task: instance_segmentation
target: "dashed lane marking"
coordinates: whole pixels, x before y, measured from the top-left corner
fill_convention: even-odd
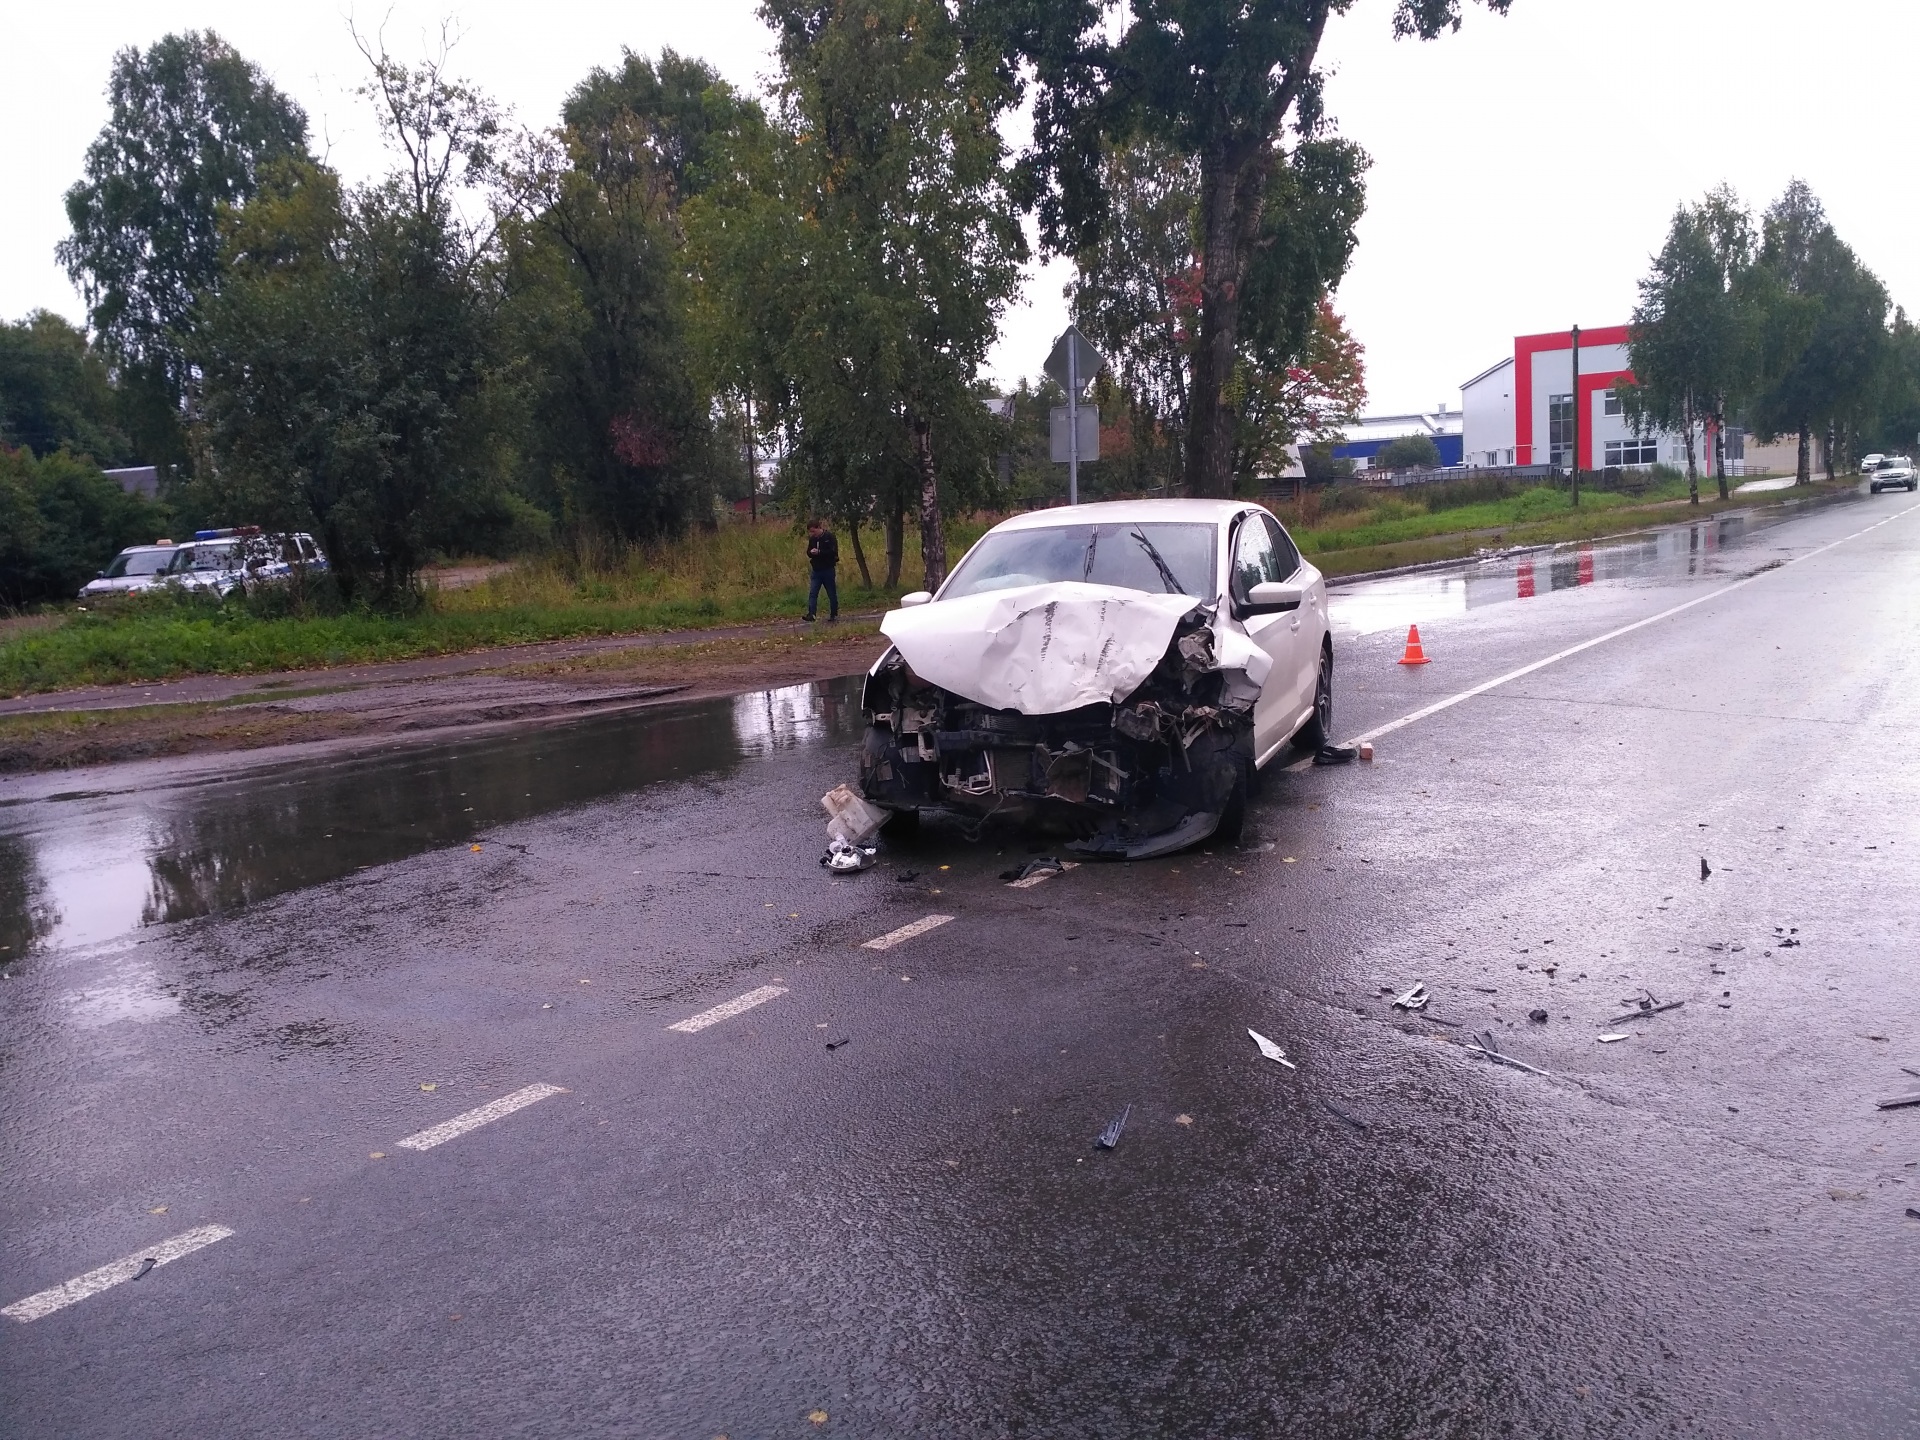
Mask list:
[[[538,1082],[441,1123],[395,1142],[398,1148],[422,1151],[433,1148],[477,1128],[556,1094],[564,1093],[563,1087]]]
[[[884,951],[939,927],[953,920],[953,915],[932,914],[881,936],[864,942],[861,948]]]
[[[1062,862],[1058,870],[1043,871],[1009,883],[1009,888],[1030,888],[1043,882],[1055,875],[1078,867],[1080,862]]]
[[[1680,604],[1559,651],[1544,658],[1484,682],[1353,737],[1347,744],[1358,745],[1381,737],[1585,651],[1627,635],[1724,596],[1786,568],[1818,556],[1914,512],[1919,506],[1910,506],[1860,530]]]
[[[672,1032],[695,1033],[787,993],[786,987],[767,984],[668,1027]]]
[[[235,1234],[231,1228],[216,1224],[193,1229],[2,1308],[0,1314],[23,1323],[31,1322],[164,1265]]]

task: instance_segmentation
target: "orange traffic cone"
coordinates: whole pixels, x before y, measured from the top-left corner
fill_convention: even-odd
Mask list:
[[[1410,625],[1404,655],[1398,663],[1402,665],[1423,665],[1429,663],[1428,657],[1425,656],[1416,624]]]

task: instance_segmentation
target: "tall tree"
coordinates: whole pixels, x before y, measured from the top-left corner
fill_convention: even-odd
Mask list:
[[[1304,343],[1321,295],[1338,276],[1334,255],[1285,245],[1273,233],[1315,141],[1326,136],[1318,50],[1330,18],[1352,7],[1348,0],[972,0],[983,29],[1001,36],[1011,60],[1031,67],[1036,88],[1034,146],[1023,162],[1024,197],[1037,204],[1043,240],[1051,248],[1070,252],[1091,242],[1107,220],[1110,199],[1101,168],[1106,144],[1150,139],[1192,159],[1198,170],[1200,303],[1189,407],[1185,481],[1193,494],[1223,496],[1232,490],[1235,423],[1229,390],[1249,316],[1294,317],[1293,340]],[[1394,27],[1399,36],[1431,38],[1460,24],[1461,0],[1395,0]],[[1287,337],[1284,326],[1260,335],[1262,347]],[[1482,0],[1490,10],[1505,12],[1511,0]]]
[[[729,139],[760,118],[760,106],[750,97],[741,95],[707,63],[666,48],[657,62],[625,50],[618,71],[597,68],[570,94],[563,108],[564,125],[568,131],[586,135],[606,134],[633,120],[640,122],[655,169],[667,178],[674,204],[698,194],[710,182]]]
[[[1238,487],[1279,465],[1287,448],[1302,438],[1319,438],[1334,421],[1353,419],[1365,397],[1360,351],[1327,301],[1327,289],[1346,267],[1362,207],[1365,158],[1351,143],[1329,138],[1303,143],[1275,182],[1287,195],[1267,211],[1257,285],[1247,293],[1240,347],[1224,393],[1234,424],[1231,473]],[[1110,147],[1104,169],[1109,198],[1106,221],[1094,241],[1076,252],[1075,320],[1108,353],[1137,424],[1155,427],[1175,455],[1186,448],[1194,371],[1201,344],[1204,267],[1197,253],[1200,189],[1197,163],[1159,144],[1142,141],[1129,148]]]
[[[1656,428],[1677,431],[1684,437],[1691,504],[1699,504],[1696,438],[1702,426],[1714,430],[1717,454],[1733,402],[1751,370],[1755,332],[1750,286],[1745,279],[1754,249],[1751,219],[1735,194],[1724,185],[1709,193],[1699,205],[1678,207],[1666,239],[1641,287],[1630,328],[1629,361],[1635,379],[1616,387],[1625,411],[1643,434]],[[1724,458],[1715,466],[1721,500],[1728,497]]]
[[[370,53],[375,76],[363,92],[375,102],[398,164],[384,181],[347,192],[330,171],[309,162],[283,166],[228,226],[225,282],[205,303],[195,357],[206,369],[209,426],[219,471],[201,480],[208,502],[275,526],[317,529],[348,597],[398,609],[414,603],[417,572],[431,548],[499,507],[499,472],[486,393],[496,359],[493,223],[488,210],[457,204],[492,179],[501,122],[491,101],[446,76],[441,60],[413,67]]]
[[[523,221],[508,234],[514,302],[510,310],[533,370],[529,437],[535,484],[579,537],[583,528],[629,541],[679,530],[696,516],[709,517],[718,462],[706,377],[687,340],[688,288],[678,210],[680,184],[694,186],[714,130],[678,131],[689,108],[700,121],[737,127],[752,110],[707,68],[668,53],[660,70],[676,81],[677,104],[663,104],[653,67],[631,55],[620,78],[595,71],[567,103],[568,123],[543,145],[523,190]]]
[[[41,457],[64,447],[89,456],[98,464],[111,466],[125,462],[128,441],[119,429],[115,394],[104,359],[88,343],[86,334],[58,315],[40,309],[18,323],[0,323],[0,447],[25,447]]]
[[[110,118],[85,155],[83,177],[65,195],[72,235],[58,246],[58,255],[86,299],[92,326],[130,393],[132,438],[146,460],[183,464],[189,456],[183,421],[189,397],[188,322],[196,299],[216,283],[220,264],[219,214],[255,195],[264,165],[306,155],[307,119],[301,108],[267,81],[261,71],[210,30],[167,35],[143,53],[130,47],[116,54],[109,83]]]
[[[1766,437],[1793,434],[1799,439],[1796,480],[1804,485],[1810,477],[1811,436],[1826,433],[1827,469],[1832,476],[1838,443],[1862,422],[1880,385],[1890,342],[1886,324],[1890,301],[1884,286],[1837,236],[1818,200],[1804,183],[1796,179],[1766,213],[1754,285],[1760,307],[1760,359],[1751,412],[1756,431]]]
[[[916,501],[926,584],[936,586],[947,572],[943,510],[968,487],[986,481],[989,419],[972,388],[1025,254],[1017,217],[1007,194],[996,120],[1011,96],[994,54],[972,50],[942,0],[767,0],[761,12],[777,33],[782,71],[775,122],[758,154],[741,156],[738,171],[695,204],[708,303],[722,318],[708,326],[745,347],[739,366],[772,381],[774,418],[788,435],[788,459],[817,503],[850,521]]]

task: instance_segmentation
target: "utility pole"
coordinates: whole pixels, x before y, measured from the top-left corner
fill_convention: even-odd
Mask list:
[[[1571,405],[1573,421],[1571,468],[1571,503],[1573,508],[1578,509],[1580,501],[1580,452],[1582,428],[1582,406],[1580,394],[1580,326],[1574,325],[1571,330],[1572,354],[1572,386]]]
[[[1078,370],[1079,346],[1069,341],[1066,347],[1067,357],[1068,383],[1067,387],[1069,470],[1069,506],[1077,505],[1077,486],[1079,461],[1078,404],[1080,383]]]

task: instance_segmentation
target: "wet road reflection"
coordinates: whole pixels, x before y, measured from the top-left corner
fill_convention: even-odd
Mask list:
[[[1328,608],[1333,625],[1349,633],[1370,634],[1466,613],[1482,607],[1536,598],[1550,593],[1598,583],[1671,584],[1699,578],[1733,577],[1761,564],[1767,536],[1780,525],[1805,515],[1805,508],[1788,511],[1736,513],[1604,545],[1569,545],[1334,587]],[[1822,504],[1857,503],[1859,497],[1847,496]]]
[[[426,748],[412,748],[221,780],[128,792],[80,792],[0,808],[0,965],[37,951],[109,941],[145,925],[232,911],[246,904],[473,837],[516,820],[699,775],[716,775],[781,751],[851,738],[859,725],[857,681],[791,686],[720,700],[673,705]]]

